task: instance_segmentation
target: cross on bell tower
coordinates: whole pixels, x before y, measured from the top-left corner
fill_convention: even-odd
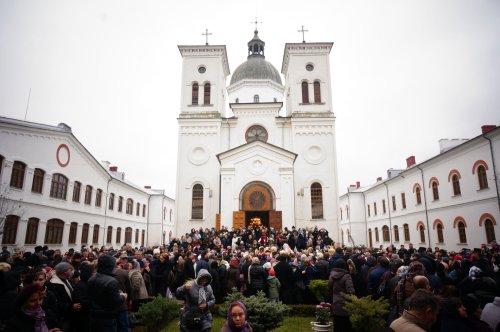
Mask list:
[[[306,30],[305,31],[303,24],[300,31],[299,29],[298,32],[302,32],[303,39],[303,43],[305,43],[305,34],[303,33],[308,32],[310,31]]]
[[[211,33],[209,33],[207,28],[205,31],[206,32],[201,34],[204,35],[206,38],[206,44],[204,45],[209,45],[208,40],[208,36],[213,34]]]

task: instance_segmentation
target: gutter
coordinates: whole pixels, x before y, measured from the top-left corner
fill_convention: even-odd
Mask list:
[[[424,206],[426,218],[427,231],[428,235],[429,247],[433,247],[431,245],[431,241],[429,225],[429,221],[427,204],[426,193],[426,188],[424,180],[423,171],[420,167],[421,166],[416,165],[416,168],[420,169],[422,182],[423,190],[422,190],[424,197]]]
[[[482,136],[489,141],[490,150],[491,154],[493,170],[494,179],[496,188],[497,200],[499,208],[500,211],[500,198],[498,182],[496,172],[495,160],[493,150],[492,143],[491,139],[485,136]]]
[[[106,234],[107,226],[106,228],[107,220],[107,213],[109,205],[109,185],[113,178],[111,175],[109,175],[110,177],[107,182],[106,195],[104,214],[104,222],[103,241],[103,246],[107,245],[106,244]]]
[[[389,199],[388,187],[386,182],[384,182],[384,186],[386,187],[387,205],[388,204],[387,208],[389,219],[389,229],[390,241],[391,245],[393,244],[392,237],[393,228],[392,225],[391,208],[390,204],[391,202]]]

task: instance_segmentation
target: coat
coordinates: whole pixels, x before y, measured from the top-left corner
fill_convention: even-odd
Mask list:
[[[199,308],[199,299],[201,286],[199,284],[200,278],[209,278],[211,283],[211,275],[207,270],[203,269],[198,272],[198,278],[191,284],[191,288],[187,290],[184,285],[176,289],[176,297],[181,300],[184,299],[185,303],[181,317],[180,323],[183,331],[191,331],[186,326],[187,312],[195,312],[201,314],[201,326],[198,331],[200,331],[211,328],[212,316],[209,309],[211,307],[215,304],[215,298],[210,283],[204,287],[207,308],[202,311]]]
[[[220,331],[221,332],[234,332],[229,326],[227,320],[224,325],[222,327]],[[253,332],[253,330],[251,326],[249,326],[249,332]]]
[[[391,323],[390,328],[395,332],[425,332],[430,331],[430,327],[426,326],[423,322],[419,320],[415,317],[411,315],[406,311],[404,311],[401,317],[395,320]]]
[[[227,290],[228,292],[232,292],[232,288],[236,288],[237,292],[239,291],[241,286],[240,275],[240,270],[238,266],[230,265],[230,267],[228,271],[227,282]]]
[[[285,304],[289,304],[293,303],[294,277],[293,270],[291,266],[285,261],[279,261],[274,267],[276,277],[280,282],[281,285],[279,293],[280,293],[280,298]]]
[[[329,293],[332,297],[332,310],[333,316],[348,316],[347,312],[344,308],[345,299],[340,293],[354,294],[355,292],[351,276],[348,271],[340,268],[334,268],[331,273],[329,279],[328,285]]]
[[[131,288],[131,300],[135,301],[140,300],[147,299],[148,297],[148,293],[147,289],[145,285],[145,282],[140,270],[136,269],[138,270],[133,270],[129,272],[129,276]]]
[[[267,279],[268,294],[268,298],[277,300],[279,299],[279,295],[280,283],[278,279],[277,278],[273,276],[269,276]]]
[[[263,291],[266,289],[267,285],[266,281],[267,277],[267,273],[264,268],[260,265],[256,263],[257,264],[252,264],[249,268],[250,281],[249,283],[250,287],[255,293],[260,290]]]

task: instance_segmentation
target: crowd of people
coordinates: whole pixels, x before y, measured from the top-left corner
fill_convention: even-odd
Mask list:
[[[315,304],[323,300],[331,303],[334,331],[351,331],[352,327],[342,294],[354,294],[359,297],[388,298],[391,312],[386,316],[388,329],[398,332],[415,331],[446,331],[453,328],[457,331],[500,331],[500,270],[499,247],[493,243],[469,250],[454,252],[439,248],[414,248],[412,244],[374,248],[354,248],[338,246],[324,229],[312,228],[279,230],[260,226],[234,230],[196,229],[161,246],[135,248],[125,245],[120,248],[84,246],[67,252],[39,246],[32,252],[18,250],[10,253],[5,247],[0,254],[0,331],[131,331],[130,315],[153,296],[176,297],[185,302],[180,321],[180,331],[211,331],[212,316],[209,309],[216,303],[224,303],[230,292],[241,292],[247,297],[263,291],[269,299],[287,304]],[[233,301],[228,308],[227,321],[221,331],[251,331],[248,321],[248,314],[243,303]],[[317,299],[309,289],[310,282],[316,279],[328,280],[328,292],[323,299]]]

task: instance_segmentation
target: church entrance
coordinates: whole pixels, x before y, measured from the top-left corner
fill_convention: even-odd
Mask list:
[[[281,229],[282,224],[281,215],[281,211],[275,211],[275,197],[274,192],[270,186],[262,182],[251,182],[243,188],[240,194],[240,211],[233,211],[233,228],[253,226],[258,227],[259,225],[267,227],[272,227],[276,229]]]

